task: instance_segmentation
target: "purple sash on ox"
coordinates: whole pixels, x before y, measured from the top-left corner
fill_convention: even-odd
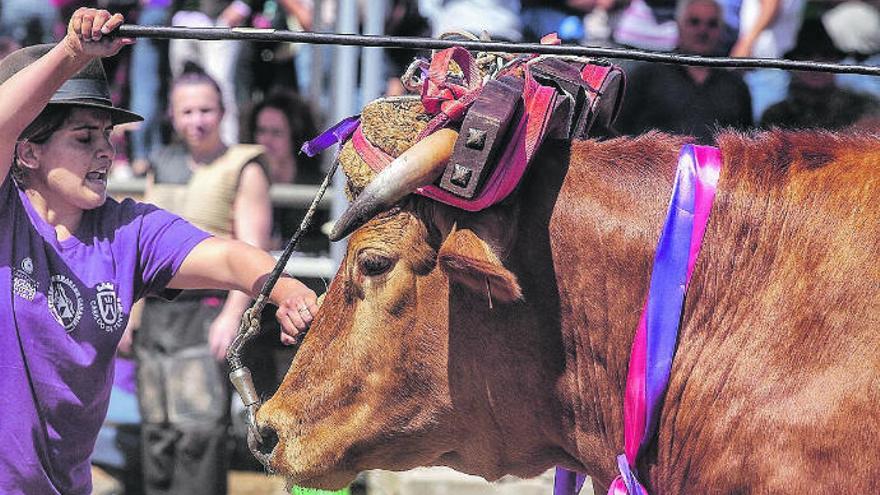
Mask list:
[[[638,455],[653,441],[676,347],[685,294],[700,248],[714,197],[721,166],[721,153],[716,147],[685,145],[681,151],[668,213],[656,250],[648,294],[632,346],[624,401],[625,451],[617,460],[620,473],[609,489],[609,495],[647,495],[647,491],[639,480],[637,474]],[[577,493],[583,484],[582,476],[558,467],[554,495]]]

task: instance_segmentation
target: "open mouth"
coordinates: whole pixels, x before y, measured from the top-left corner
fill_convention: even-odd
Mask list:
[[[105,184],[107,180],[108,170],[106,169],[101,169],[90,172],[86,175],[86,179],[93,182],[99,182]]]

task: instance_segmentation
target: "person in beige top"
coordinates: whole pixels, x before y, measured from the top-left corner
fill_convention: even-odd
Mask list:
[[[186,292],[173,302],[146,300],[140,325],[134,335],[134,353],[138,362],[138,395],[142,418],[141,433],[145,494],[227,493],[230,395],[226,378],[225,351],[235,336],[242,315],[252,301],[248,295],[235,291],[228,292]],[[170,115],[177,139],[175,143],[152,155],[145,200],[175,213],[218,237],[236,239],[264,249],[269,249],[272,218],[268,179],[261,146],[224,143],[219,128],[224,110],[220,87],[209,75],[197,70],[189,70],[172,82]]]

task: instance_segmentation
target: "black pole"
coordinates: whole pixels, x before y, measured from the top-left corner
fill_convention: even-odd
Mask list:
[[[548,45],[525,43],[437,39],[431,38],[304,32],[250,28],[203,28],[123,25],[116,31],[120,36],[174,39],[270,41],[411,49],[441,49],[457,46],[474,51],[518,53],[532,53],[620,59],[712,67],[747,68],[773,68],[777,69],[858,74],[879,76],[880,67],[820,62],[778,59],[712,57],[643,51],[630,49],[569,45]]]

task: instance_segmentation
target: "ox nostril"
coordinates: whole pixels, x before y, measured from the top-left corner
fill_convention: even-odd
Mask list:
[[[260,429],[261,441],[258,447],[259,452],[267,457],[271,455],[280,440],[274,428],[272,428],[267,426]]]

